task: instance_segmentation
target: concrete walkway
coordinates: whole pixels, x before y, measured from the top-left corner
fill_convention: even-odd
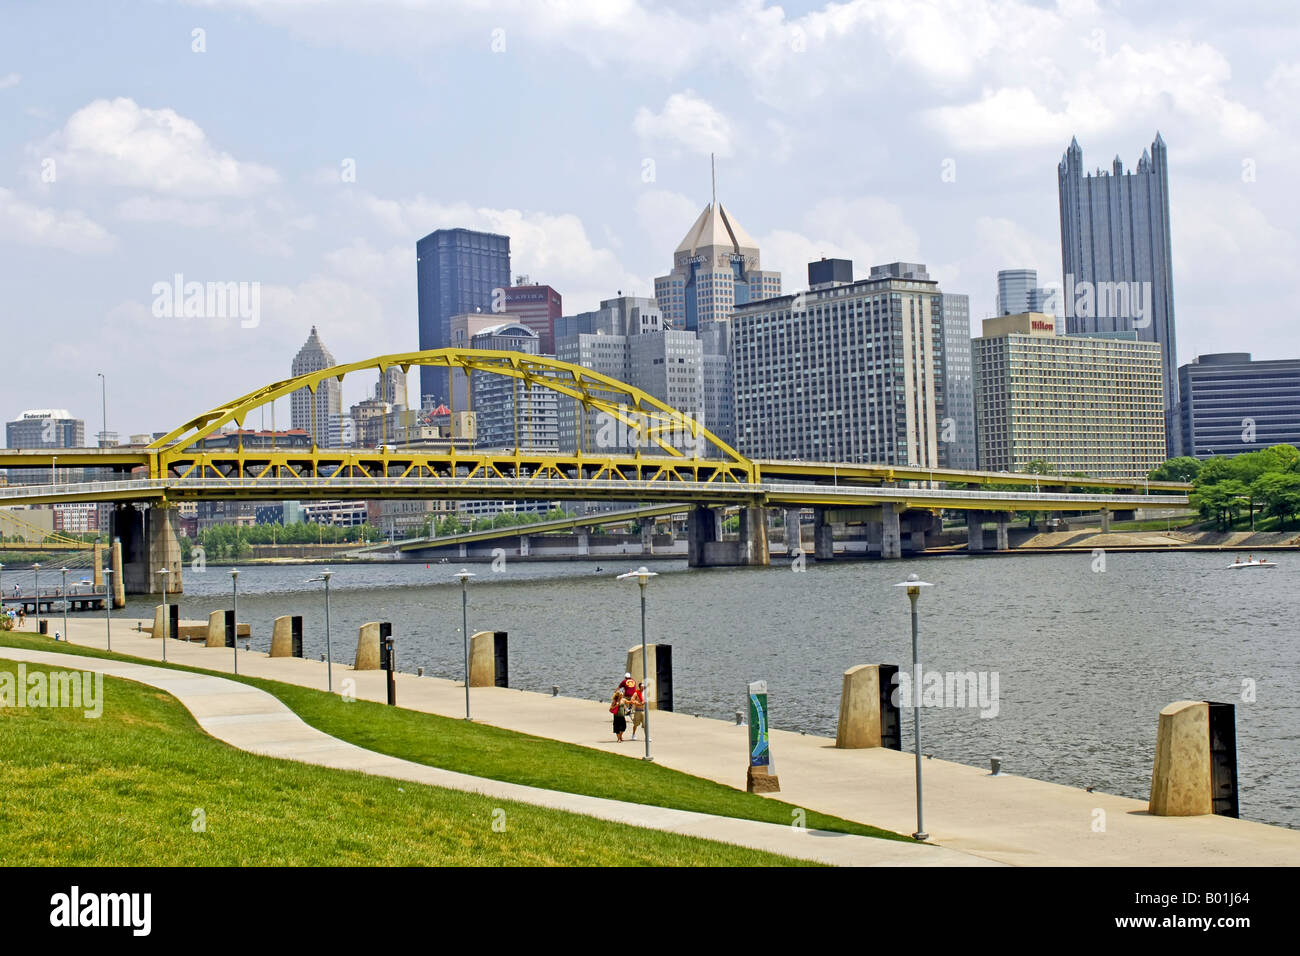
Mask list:
[[[987,770],[940,760],[924,761],[926,828],[933,842],[990,861],[1019,865],[1108,866],[1300,865],[1300,831],[1218,816],[1158,817],[1148,814],[1145,801],[1078,789],[1008,774],[992,777]],[[832,739],[774,730],[770,739],[782,790],[775,797],[806,808],[903,833],[916,829],[913,755],[885,749],[837,750]],[[613,742],[605,703],[496,688],[471,689],[473,718],[504,728],[636,757],[642,753],[642,742]],[[744,789],[748,729],[729,722],[653,711],[653,756],[662,765]],[[406,708],[449,716],[464,715],[464,688],[460,682],[400,673],[396,678],[398,703]],[[325,690],[326,664],[313,660],[278,658],[240,650],[240,673]],[[172,640],[167,650],[170,661],[229,673],[232,651]],[[357,672],[335,662],[335,691],[349,678],[359,699],[386,700],[383,672]],[[160,643],[114,620],[114,651],[158,660]],[[72,620],[70,635],[75,642],[104,648],[104,620]],[[1157,715],[1151,714],[1151,732],[1154,739]]]
[[[310,727],[273,695],[238,681],[146,665],[53,652],[0,647],[0,659],[47,665],[53,668],[97,672],[155,687],[176,697],[194,716],[205,732],[232,746],[255,754],[480,794],[504,801],[515,801],[621,823],[718,841],[827,864],[858,866],[896,865],[975,866],[987,862],[939,847],[886,840],[644,805],[506,783],[435,768],[360,748]]]

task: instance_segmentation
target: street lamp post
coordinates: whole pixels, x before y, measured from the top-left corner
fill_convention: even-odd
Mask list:
[[[35,596],[34,599],[34,611],[35,615],[39,620],[40,610],[40,600],[39,577],[40,563],[33,563]]]
[[[237,584],[240,571],[234,567],[230,572],[232,583],[232,613],[234,618],[232,647],[233,651],[233,674],[238,675],[238,595]]]
[[[64,641],[69,641],[68,624],[68,611],[67,576],[68,570],[66,566],[61,569],[62,581],[61,592],[64,627],[63,632],[63,637]]]
[[[914,572],[906,581],[893,586],[905,588],[911,604],[911,620],[913,671],[911,685],[914,722],[915,765],[917,818],[917,831],[911,836],[918,841],[928,840],[928,835],[924,830],[923,813],[922,762],[920,726],[920,688],[921,680],[919,656],[917,602],[921,588],[934,585],[921,581]]]
[[[646,589],[650,577],[658,576],[656,572],[651,572],[643,565],[636,570],[619,575],[618,580],[636,579],[640,588],[641,625],[643,705],[645,725],[643,731],[645,753],[643,759],[648,762],[653,760],[650,751],[651,734],[650,727],[650,710],[648,698],[649,689],[646,614]]]
[[[327,668],[327,690],[332,693],[332,655],[330,642],[331,638],[330,615],[330,580],[333,575],[331,570],[325,569],[319,578],[310,579],[309,583],[323,581],[325,586],[325,619],[327,652],[326,656]]]
[[[0,612],[3,612],[4,608],[3,597],[4,597],[3,580],[3,570],[5,566],[1,561],[0,563]]]
[[[463,567],[456,575],[461,582],[462,594],[462,625],[464,656],[464,670],[465,704],[466,709],[465,720],[470,721],[469,678],[468,635],[467,618],[467,580],[475,575]]]
[[[96,375],[101,378],[101,396],[102,418],[101,445],[107,441],[106,397],[106,376],[101,372]]]
[[[170,624],[167,594],[167,577],[170,572],[168,568],[164,567],[157,572],[162,576],[162,659],[165,663],[167,659],[166,654],[167,647],[166,643],[170,629]]]
[[[111,653],[111,619],[112,597],[112,580],[113,570],[110,568],[104,570],[105,580],[105,597],[107,650]]]

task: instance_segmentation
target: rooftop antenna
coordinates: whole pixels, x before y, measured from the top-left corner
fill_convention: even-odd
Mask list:
[[[712,198],[713,205],[716,205],[716,168],[714,154],[710,153],[711,163]]]

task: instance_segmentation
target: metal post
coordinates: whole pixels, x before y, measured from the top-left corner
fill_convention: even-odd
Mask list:
[[[112,596],[112,580],[113,570],[110,568],[104,570],[106,584],[105,589],[106,629],[107,651],[111,653],[111,618]]]
[[[643,733],[645,754],[643,759],[650,762],[653,758],[650,753],[650,710],[647,697],[649,688],[648,675],[647,631],[646,622],[646,589],[648,580],[645,576],[639,579],[640,589],[641,609],[642,655],[643,674],[642,707],[644,714],[644,724]]]
[[[646,614],[646,589],[649,579],[658,575],[654,572],[650,572],[644,565],[633,571],[618,575],[617,580],[635,579],[640,586],[641,606],[641,626],[642,642],[643,697],[645,754],[642,760],[653,761],[650,751],[651,734],[650,729],[650,710],[648,698],[649,685],[648,676],[648,656]]]
[[[238,606],[237,585],[239,573],[238,569],[232,569],[230,572],[232,583],[233,617],[234,616],[233,628],[234,632],[233,638],[233,673],[238,676]]]
[[[325,589],[325,613],[327,653],[326,657],[327,663],[327,691],[332,693],[332,654],[330,642],[330,580],[332,576],[332,571],[326,570],[323,574]]]
[[[35,596],[34,601],[34,616],[39,619],[40,611],[39,569],[41,568],[39,563],[33,563]]]
[[[917,829],[912,838],[918,840],[929,839],[924,829],[923,820],[922,754],[921,749],[920,716],[920,701],[918,695],[921,680],[919,656],[917,603],[919,592],[909,588],[909,597],[911,605],[911,620],[913,663],[913,705],[915,752],[915,776],[917,812]]]
[[[63,638],[65,642],[69,640],[68,625],[68,606],[69,604],[67,590],[67,576],[68,569],[64,566],[61,570],[62,580],[62,584],[61,588],[62,592],[63,616],[64,625],[63,634]]]
[[[917,602],[922,587],[934,586],[929,583],[921,581],[916,574],[910,574],[907,580],[893,586],[905,588],[911,604],[911,619],[913,670],[911,685],[911,690],[914,725],[916,801],[917,805],[917,831],[911,835],[920,842],[926,840],[930,837],[925,831],[923,821],[922,751],[920,730],[921,680],[919,654]]]
[[[463,568],[457,574],[461,582],[462,588],[462,626],[464,661],[465,708],[466,707],[465,720],[471,720],[470,711],[469,684],[468,633],[467,618],[467,580],[474,575]]]
[[[171,572],[165,567],[158,572],[162,577],[162,661],[166,662],[167,641],[170,629],[169,611],[167,597],[167,575]]]

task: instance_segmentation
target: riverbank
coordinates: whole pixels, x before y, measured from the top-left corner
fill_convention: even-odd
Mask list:
[[[923,764],[926,783],[926,829],[937,844],[990,861],[1020,865],[1151,866],[1300,865],[1300,831],[1218,816],[1172,818],[1150,816],[1143,801],[1003,773],[995,777],[985,769],[929,758]],[[890,750],[838,750],[830,738],[778,730],[771,733],[772,750],[782,789],[777,798],[841,818],[904,833],[915,828],[914,758],[909,754]],[[615,742],[607,732],[607,703],[501,688],[473,688],[471,700],[475,721],[638,759],[640,749]],[[665,766],[743,790],[745,780],[747,729],[731,722],[679,713],[653,712],[654,759]],[[399,673],[396,677],[398,699],[404,708],[454,717],[464,715],[464,687],[457,681]],[[326,664],[313,660],[268,657],[260,652],[240,652],[240,674],[324,689]],[[230,671],[230,652],[173,641],[168,648],[168,660],[218,672]],[[387,692],[382,671],[356,672],[336,664],[335,683],[350,677],[357,698],[382,702]],[[156,640],[115,628],[113,642],[116,651],[157,661],[162,649]],[[103,628],[91,622],[72,622],[73,641],[103,648]],[[1149,734],[1154,741],[1156,718],[1151,714]]]

